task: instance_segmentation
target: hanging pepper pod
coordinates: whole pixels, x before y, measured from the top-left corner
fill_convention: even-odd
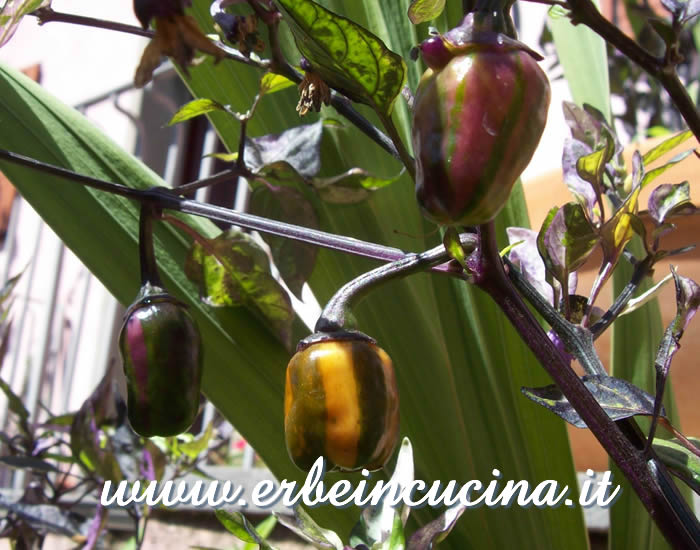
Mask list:
[[[119,344],[123,360],[128,392],[128,416],[133,430],[145,437],[175,435],[186,431],[194,420],[198,411],[202,370],[200,334],[185,305],[156,287],[144,286],[138,299],[128,310],[120,335]]]
[[[139,241],[142,287],[134,303],[128,308],[119,338],[119,343],[127,385],[128,403],[127,407],[129,420],[134,431],[145,437],[175,435],[186,431],[195,419],[199,406],[202,371],[201,337],[198,329],[185,304],[168,294],[164,289],[159,277],[153,243],[153,219],[158,213],[152,206],[145,204],[141,207]]]
[[[479,225],[492,220],[506,203],[514,184],[531,159],[544,129],[550,98],[550,87],[546,76],[536,62],[541,58],[521,43],[497,31],[503,29],[496,14],[476,12],[468,14],[462,24],[444,35],[431,37],[420,45],[421,55],[429,68],[422,77],[415,96],[412,135],[416,164],[416,196],[423,213],[434,222],[446,225]]]
[[[284,404],[286,445],[291,459],[301,469],[308,471],[319,456],[326,458],[328,469],[355,470],[363,469],[374,470],[381,468],[389,459],[398,441],[399,433],[399,397],[391,359],[371,338],[357,331],[339,331],[330,333],[316,333],[301,341],[287,367]]]

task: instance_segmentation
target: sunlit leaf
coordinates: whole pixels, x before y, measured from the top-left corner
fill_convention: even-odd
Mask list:
[[[569,274],[575,271],[583,264],[593,251],[599,240],[599,236],[592,226],[580,204],[576,203],[568,203],[561,207],[551,219],[548,215],[548,225],[542,229],[538,238],[540,253],[544,253],[543,258],[546,267],[559,282],[564,292],[568,295],[568,282]]]
[[[227,110],[224,106],[217,102],[209,99],[202,99],[193,100],[179,108],[168,123],[168,125],[173,125],[190,119],[202,115],[215,111],[223,111]]]
[[[442,12],[445,6],[445,0],[413,0],[408,11],[408,16],[412,23],[417,24],[429,21],[439,16]]]
[[[0,48],[11,39],[18,27],[23,17],[38,9],[50,6],[51,0],[7,0],[2,3],[0,10]]]
[[[333,531],[320,527],[301,506],[294,507],[294,516],[290,519],[284,515],[277,516],[280,523],[291,530],[298,535],[304,540],[312,544],[315,548],[326,549],[343,550],[344,546],[339,536]]]
[[[403,172],[393,177],[385,178],[378,177],[360,168],[353,168],[339,175],[325,178],[315,178],[310,182],[318,192],[320,198],[328,203],[341,204],[351,204],[360,202],[368,198],[371,192],[385,187],[395,182],[402,176]]]
[[[249,235],[235,230],[230,230],[215,238],[193,243],[185,268],[188,277],[199,286],[202,299],[208,304],[215,307],[234,306],[244,306],[256,311],[272,332],[286,345],[290,345],[291,327],[294,317],[294,313],[289,296],[271,274],[269,260],[266,254]]]
[[[251,195],[249,203],[249,211],[253,214],[284,222],[314,229],[319,229],[318,218],[312,204],[299,190],[286,186],[272,186],[262,185],[255,188]],[[269,235],[264,235],[263,239],[268,243],[276,266],[289,289],[299,298],[304,284],[312,273],[318,251],[317,247],[300,242]]]
[[[688,150],[677,155],[663,165],[647,172],[642,180],[641,187],[644,188],[659,176],[675,165],[679,163],[693,153],[693,150]]]
[[[361,544],[373,548],[377,545],[381,548],[388,547],[393,549],[391,538],[399,538],[399,531],[403,541],[403,529],[410,511],[409,507],[402,505],[395,508],[384,500],[375,506],[368,506],[361,511],[360,519],[351,532],[350,543],[354,548]],[[413,451],[409,438],[403,438],[396,464],[391,480],[397,487],[405,488],[414,481],[414,470]]]
[[[264,539],[250,523],[242,513],[218,508],[215,512],[217,518],[224,527],[242,541],[259,545],[261,550],[274,550],[272,546],[264,540]]]
[[[261,80],[260,93],[265,94],[270,94],[278,92],[293,86],[295,86],[295,83],[282,75],[273,73],[266,73]]]
[[[208,448],[210,442],[214,434],[214,429],[213,420],[210,421],[205,430],[199,437],[189,442],[179,444],[179,449],[190,458],[193,459],[200,455],[204,451]]]
[[[285,19],[289,24],[301,53],[329,86],[343,92],[354,100],[371,105],[381,114],[389,115],[403,85],[406,69],[402,58],[389,50],[379,38],[353,21],[332,12],[310,0],[277,0]]]
[[[696,493],[700,493],[700,458],[683,445],[676,439],[671,440],[655,439],[653,443],[653,449],[663,464],[664,464],[673,472],[691,486]],[[696,447],[700,448],[700,439],[694,438],[688,438]]]
[[[654,409],[654,397],[627,381],[607,376],[599,376],[584,376],[582,380],[584,384],[611,419],[618,420],[638,415],[652,416]],[[550,410],[574,426],[580,428],[586,428],[586,425],[557,386],[552,385],[540,388],[522,388],[521,390],[526,397]],[[662,416],[666,415],[662,408]]]
[[[567,138],[564,144],[562,160],[562,169],[564,177],[564,182],[571,192],[575,200],[585,208],[590,219],[593,219],[594,208],[597,201],[596,191],[594,187],[591,183],[580,176],[577,168],[578,159],[590,154],[592,150],[588,145],[576,139]]]
[[[687,211],[691,213],[696,210],[690,201],[690,187],[688,182],[684,182],[679,184],[663,184],[654,189],[649,199],[648,206],[649,213],[658,225],[664,224],[666,218],[678,213]]]

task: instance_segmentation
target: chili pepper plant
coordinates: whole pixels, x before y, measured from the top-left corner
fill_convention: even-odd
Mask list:
[[[666,181],[664,171],[678,162],[695,162],[692,148],[664,163],[665,153],[700,136],[700,115],[674,68],[681,62],[678,45],[695,21],[694,3],[666,0],[667,17],[650,23],[664,43],[660,54],[652,54],[601,15],[592,0],[552,0],[551,33],[575,102],[562,105],[572,135],[563,145],[564,180],[573,193],[569,204],[553,207],[542,226],[530,229],[519,179],[543,131],[551,91],[537,53],[518,40],[510,14],[512,0],[447,1],[179,0],[134,0],[140,28],[56,12],[47,1],[12,2],[2,23],[3,41],[26,14],[50,22],[90,25],[152,38],[135,70],[135,85],[146,86],[163,56],[170,56],[195,99],[172,114],[171,125],[206,114],[227,149],[227,171],[173,189],[74,112],[10,69],[0,68],[1,166],[23,195],[124,305],[133,302],[142,282],[144,289],[126,322],[122,340],[132,426],[144,436],[186,429],[196,409],[197,391],[172,397],[178,418],[169,415],[162,393],[198,387],[202,359],[201,390],[253,445],[277,478],[302,480],[317,453],[341,469],[379,468],[375,480],[390,470],[401,435],[412,442],[411,476],[426,481],[488,479],[496,467],[508,479],[577,486],[564,421],[592,431],[608,453],[623,494],[613,506],[610,539],[616,548],[699,547],[700,527],[688,503],[689,488],[698,491],[698,448],[681,432],[666,379],[680,340],[700,301],[699,285],[674,270],[678,315],[666,329],[661,328],[651,275],[656,262],[690,249],[668,250],[662,244],[676,216],[695,214],[688,182]],[[409,514],[393,511],[378,532],[367,513],[349,541],[355,547],[428,548],[452,530],[443,548],[587,548],[580,506],[550,508],[415,509]],[[610,113],[606,41],[659,83],[687,128],[625,165]],[[249,210],[245,213],[187,198],[196,188],[239,183],[250,186]],[[318,543],[342,548],[358,511],[321,506],[311,511],[316,521],[341,533]],[[288,292],[299,296],[306,282],[325,308],[311,336],[292,307]],[[576,294],[576,273],[598,248],[603,252],[598,275],[588,297]],[[595,353],[594,339],[611,329],[615,352],[611,362]],[[606,312],[596,305],[604,284],[612,284],[615,300]],[[149,309],[167,306],[180,332],[173,332]],[[624,334],[643,329],[654,340],[641,347]],[[160,352],[171,344],[182,347],[183,365]],[[639,204],[640,190],[656,184],[648,204]],[[633,385],[628,378],[646,372],[647,387]],[[308,526],[311,519],[300,509],[296,521]],[[201,357],[190,348],[201,333]],[[342,472],[328,472],[327,483],[349,474]],[[271,274],[271,257],[286,288]],[[652,301],[618,321],[645,298]],[[265,251],[250,231],[257,231],[270,252]],[[211,221],[231,225],[224,232]],[[586,375],[572,369],[574,359]]]

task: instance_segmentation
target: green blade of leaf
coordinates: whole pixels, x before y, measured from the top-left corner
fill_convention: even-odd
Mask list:
[[[239,512],[234,512],[223,509],[217,509],[215,512],[217,518],[224,527],[238,538],[245,542],[259,545],[261,550],[274,550],[272,546],[264,540],[243,514]]]
[[[169,126],[215,111],[226,111],[225,107],[216,101],[202,98],[193,100],[179,108],[168,123]]]
[[[667,440],[659,439],[655,439],[653,446],[654,450],[660,459],[667,467],[690,485],[696,493],[700,493],[700,457],[681,444],[677,439]],[[696,438],[688,438],[696,447],[700,448],[700,440]]]
[[[404,83],[406,68],[402,58],[389,50],[379,38],[353,21],[337,14],[310,0],[277,0],[279,5],[295,36],[299,50],[329,86],[342,91],[357,101],[371,105],[381,114],[389,115]]]
[[[665,140],[645,153],[642,158],[644,165],[650,164],[679,145],[692,137],[693,135],[692,131],[688,130],[671,137]]]
[[[442,12],[445,6],[445,0],[413,0],[408,11],[408,16],[413,24],[417,24],[429,21],[439,16]]]
[[[273,73],[266,73],[261,80],[260,91],[263,94],[272,94],[296,85],[294,82],[282,75]]]

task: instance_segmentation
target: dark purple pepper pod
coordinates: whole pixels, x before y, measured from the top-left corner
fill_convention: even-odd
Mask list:
[[[195,419],[199,406],[202,369],[201,337],[198,329],[185,305],[159,288],[145,284],[137,299],[127,311],[120,335],[119,342],[127,384],[129,420],[134,431],[145,437],[175,435],[186,431]]]

